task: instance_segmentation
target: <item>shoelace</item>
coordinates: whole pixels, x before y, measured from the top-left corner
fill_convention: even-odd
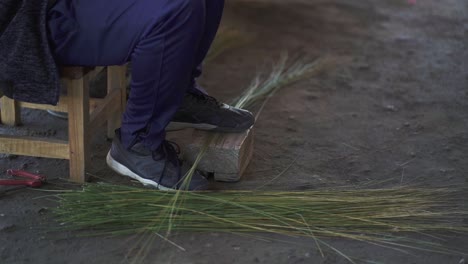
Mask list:
[[[197,100],[197,101],[202,103],[203,104],[207,104],[214,105],[218,107],[220,107],[223,105],[217,99],[211,96],[200,93],[201,94],[194,93],[190,93],[188,94]]]
[[[180,147],[175,142],[164,140],[161,144],[157,151],[156,150],[153,154],[153,159],[158,160],[166,159],[166,163],[165,163],[163,171],[159,180],[159,184],[160,183],[164,180],[163,179],[166,174],[167,162],[168,162],[172,163],[175,167],[179,169],[177,177],[178,181],[180,181],[182,175],[181,174],[180,168],[181,166],[180,161],[178,157],[178,154],[180,154]],[[155,154],[160,155],[160,157],[156,158],[155,159]]]
[[[175,142],[164,140],[161,144],[157,151],[153,153],[153,157],[157,155],[154,154],[162,155],[158,158],[154,158],[157,160],[166,159],[171,163],[176,166],[178,166],[180,162],[178,158],[178,154],[180,154],[180,148]]]

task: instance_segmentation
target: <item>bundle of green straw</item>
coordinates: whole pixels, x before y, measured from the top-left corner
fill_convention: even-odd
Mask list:
[[[106,234],[119,235],[145,233],[149,232],[163,234],[170,229],[174,231],[239,233],[256,232],[311,237],[316,241],[318,247],[328,245],[321,239],[329,237],[346,238],[398,249],[408,248],[425,250],[442,253],[458,253],[440,245],[421,241],[409,240],[396,233],[411,233],[468,232],[468,226],[462,222],[468,215],[468,210],[461,210],[458,205],[462,192],[448,189],[414,189],[406,188],[374,190],[281,192],[256,191],[190,192],[183,193],[183,201],[179,201],[177,211],[170,206],[177,192],[164,192],[125,186],[118,186],[106,184],[89,184],[81,191],[60,194],[60,205],[55,212],[66,229],[91,231],[90,235]]]

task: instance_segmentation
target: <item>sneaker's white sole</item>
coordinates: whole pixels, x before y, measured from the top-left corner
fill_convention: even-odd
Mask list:
[[[157,182],[143,178],[136,174],[126,167],[112,158],[109,151],[106,158],[106,163],[107,161],[108,166],[121,175],[129,177],[138,181],[144,185],[153,187],[163,191],[175,191],[175,189],[169,188],[157,183]]]
[[[212,130],[217,128],[217,126],[205,123],[196,124],[179,122],[170,122],[166,128],[166,131],[173,131],[180,130],[188,128],[193,128],[201,130]]]
[[[67,120],[68,118],[68,113],[64,112],[57,111],[51,110],[47,110],[47,113],[53,116],[58,118]]]

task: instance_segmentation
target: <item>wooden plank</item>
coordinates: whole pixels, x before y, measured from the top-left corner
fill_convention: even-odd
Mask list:
[[[89,128],[93,131],[97,127],[106,121],[109,115],[118,115],[120,108],[120,93],[117,89],[111,92],[111,93],[107,95],[105,99],[101,99],[101,103],[99,105],[91,114],[90,119],[90,123]]]
[[[90,147],[87,141],[89,137],[89,131],[88,127],[89,121],[89,78],[87,74],[83,78],[75,80],[66,80],[67,84],[69,98],[68,105],[68,112],[69,118],[68,122],[69,126],[70,166],[70,177],[71,181],[82,183],[85,181],[86,167],[89,162],[90,155],[89,151]]]
[[[69,99],[68,95],[61,95],[58,103],[56,106],[52,105],[42,104],[36,104],[24,102],[18,102],[20,108],[25,108],[43,110],[50,110],[54,111],[63,112],[65,113],[68,112],[68,103]],[[103,99],[96,98],[92,98],[91,97],[89,106],[90,112],[92,112],[100,105],[101,105]]]
[[[108,95],[115,91],[119,91],[119,100],[120,100],[116,106],[119,106],[113,111],[108,111],[107,122],[107,134],[108,138],[113,138],[115,129],[121,126],[122,116],[126,106],[126,65],[122,66],[109,66],[107,69],[107,89]]]
[[[19,125],[21,122],[20,110],[18,102],[5,96],[3,96],[0,100],[1,104],[0,109],[1,122],[6,125],[13,126]]]
[[[98,66],[93,69],[95,70],[93,70],[88,73],[87,72],[89,79],[89,80],[93,80],[107,67],[103,66]]]
[[[40,157],[50,158],[65,159],[69,159],[69,149],[67,141],[52,139],[42,139],[35,137],[24,137],[4,135],[0,135],[0,153],[7,153],[11,154],[20,155]]]
[[[19,106],[22,108],[36,109],[43,110],[51,110],[61,112],[67,112],[68,110],[67,104],[68,100],[67,96],[61,96],[61,97],[57,105],[56,106],[52,105],[42,104],[36,104],[25,102],[19,102]]]
[[[211,143],[207,151],[197,168],[202,171],[212,173],[214,173],[215,180],[231,182],[240,180],[252,157],[253,151],[253,129],[251,129],[242,133],[218,133],[216,137],[218,139]],[[198,130],[194,130],[191,138],[191,142],[187,144],[182,144],[183,154],[183,159],[190,164],[193,164],[199,153],[207,138],[213,135],[213,133]]]

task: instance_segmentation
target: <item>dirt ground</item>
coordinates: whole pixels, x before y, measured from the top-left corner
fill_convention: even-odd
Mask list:
[[[240,30],[251,39],[247,45],[228,51],[206,66],[202,84],[216,97],[227,100],[239,94],[259,71],[267,71],[283,52],[306,58],[333,57],[337,64],[318,75],[285,88],[269,101],[256,124],[254,157],[244,178],[238,183],[215,183],[217,189],[253,189],[262,185],[292,163],[291,169],[265,188],[279,190],[302,190],[347,185],[351,188],[368,184],[381,188],[412,184],[423,186],[468,185],[468,0],[421,0],[412,6],[404,0],[287,0],[233,0],[228,2],[223,25]],[[49,231],[57,225],[51,211],[57,201],[47,193],[31,190],[21,190],[0,197],[0,263],[127,263],[134,259],[134,254],[127,251],[136,241],[128,237],[81,238],[77,233]],[[203,234],[177,234],[171,239],[187,250],[183,251],[161,240],[155,240],[145,263],[348,263],[344,258],[330,253],[323,259],[310,239],[276,237],[284,241],[269,242],[233,235],[207,233]],[[372,260],[381,263],[465,264],[468,256],[415,252],[411,255],[352,241],[329,240],[330,244],[362,262]],[[68,177],[68,166],[66,161],[3,155],[0,161],[0,172],[10,168],[20,168],[46,175],[52,181],[48,188],[74,186],[63,181]],[[26,126],[20,129],[0,128],[12,133],[65,138],[66,122],[39,111],[24,111],[23,116]],[[125,184],[129,182],[111,171],[105,166],[105,155],[111,143],[105,139],[103,128],[94,138],[91,174],[110,182]],[[443,244],[468,252],[468,235],[449,237]]]

